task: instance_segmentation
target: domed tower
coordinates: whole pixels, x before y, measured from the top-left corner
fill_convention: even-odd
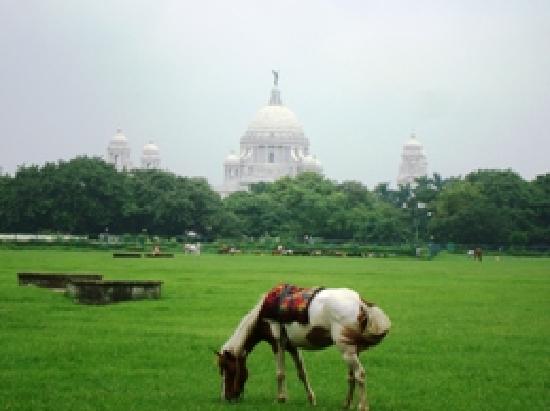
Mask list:
[[[240,161],[239,157],[232,151],[226,158],[224,161],[224,180],[227,186],[232,186],[238,189],[240,178],[241,172]]]
[[[156,169],[160,168],[160,161],[161,163],[160,155],[160,151],[157,145],[150,141],[149,143],[145,144],[142,151],[141,162],[141,169]]]
[[[423,146],[416,138],[415,134],[413,133],[408,141],[404,144],[397,180],[397,184],[400,185],[410,184],[414,183],[416,178],[428,175],[427,174],[427,161]]]
[[[118,171],[126,170],[130,170],[132,167],[130,156],[131,150],[127,139],[125,135],[123,134],[121,129],[118,129],[115,135],[111,139],[108,146],[107,151],[107,162],[114,165]]]
[[[322,172],[321,163],[309,154],[309,139],[305,136],[302,126],[293,112],[283,105],[280,91],[278,87],[278,72],[273,70],[274,78],[274,84],[267,104],[258,111],[240,140],[240,155],[230,154],[224,162],[224,185],[220,192],[223,196],[235,191],[246,190],[252,184],[260,182],[272,182],[284,176],[294,176],[305,171]]]

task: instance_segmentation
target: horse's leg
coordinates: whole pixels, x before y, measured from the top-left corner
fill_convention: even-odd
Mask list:
[[[278,402],[285,402],[287,398],[286,386],[285,381],[285,361],[284,354],[285,352],[284,343],[281,338],[276,341],[277,349],[276,354],[277,372],[278,394],[277,398]]]
[[[278,389],[278,393],[277,398],[278,402],[286,402],[287,396],[285,381],[285,365],[284,361],[285,345],[286,344],[284,332],[281,325],[277,323],[270,322],[271,331],[275,341],[274,348],[275,357],[276,361],[276,372]]]
[[[343,406],[345,410],[346,409],[350,408],[353,398],[355,387],[355,379],[354,374],[352,369],[350,367],[348,374],[348,393],[345,401]]]
[[[359,387],[360,395],[358,406],[358,411],[368,411],[369,407],[368,406],[366,390],[366,373],[362,365],[359,360],[356,346],[344,345],[340,345],[339,347],[342,353],[344,360],[348,365],[350,374],[352,374],[356,383]],[[352,394],[352,384],[350,381],[348,396],[351,391]]]
[[[297,370],[298,376],[304,385],[309,401],[311,405],[316,405],[315,395],[309,383],[302,356],[298,349],[292,346],[288,346],[287,349],[291,355],[294,361]]]

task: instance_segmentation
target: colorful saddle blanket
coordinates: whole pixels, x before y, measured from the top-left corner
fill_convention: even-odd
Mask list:
[[[282,323],[298,322],[302,324],[309,324],[309,317],[308,309],[312,300],[317,293],[323,289],[323,287],[306,288],[302,288],[292,285],[286,284],[282,284],[275,287],[267,293],[263,303],[260,315],[265,318],[272,319]]]

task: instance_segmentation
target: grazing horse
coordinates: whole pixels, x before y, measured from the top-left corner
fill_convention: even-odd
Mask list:
[[[474,251],[473,257],[474,255],[474,262],[476,259],[480,262],[482,262],[482,258],[483,254],[482,249],[478,247]]]
[[[298,375],[304,386],[310,403],[315,406],[315,395],[310,385],[299,348],[314,350],[336,345],[348,367],[348,393],[343,407],[349,408],[352,402],[356,383],[359,387],[360,393],[358,409],[362,411],[368,410],[365,370],[359,360],[359,353],[379,343],[389,331],[391,323],[388,317],[378,306],[362,299],[357,292],[346,288],[315,288],[305,289],[283,283],[262,296],[260,300],[242,320],[232,335],[217,354],[220,373],[222,377],[221,398],[231,401],[240,400],[248,374],[246,363],[247,357],[259,342],[265,341],[271,345],[276,360],[278,393],[277,398],[279,402],[285,402],[287,397],[285,379],[284,352],[289,352],[297,369]]]

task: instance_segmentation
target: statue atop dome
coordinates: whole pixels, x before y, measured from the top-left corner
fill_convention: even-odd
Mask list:
[[[272,71],[274,78],[274,87],[276,87],[278,86],[279,72],[278,70],[272,70]]]

